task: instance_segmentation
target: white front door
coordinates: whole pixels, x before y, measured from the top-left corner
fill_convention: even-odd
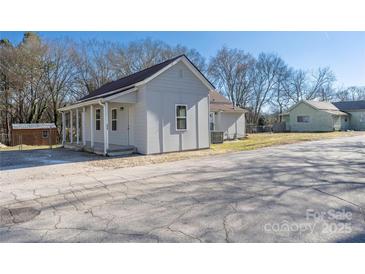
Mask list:
[[[129,115],[128,104],[113,104],[110,111],[110,119],[109,138],[109,142],[110,144],[121,145],[129,145]]]

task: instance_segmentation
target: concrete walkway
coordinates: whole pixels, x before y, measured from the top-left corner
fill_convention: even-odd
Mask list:
[[[0,242],[335,242],[342,241],[365,242],[365,136],[352,137],[304,143],[182,161],[123,169],[107,169],[91,167],[84,161],[60,164],[2,170],[0,176]]]

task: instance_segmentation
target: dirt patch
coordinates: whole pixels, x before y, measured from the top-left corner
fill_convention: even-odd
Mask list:
[[[139,166],[176,161],[213,155],[224,153],[224,151],[216,151],[212,149],[205,149],[201,150],[190,151],[169,153],[151,155],[133,155],[126,157],[115,158],[111,157],[106,160],[105,159],[98,161],[94,161],[90,162],[90,165],[95,167],[110,168],[121,168]]]

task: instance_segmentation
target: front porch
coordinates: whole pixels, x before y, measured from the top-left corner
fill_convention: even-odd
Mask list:
[[[103,155],[123,155],[133,153],[137,151],[134,141],[133,129],[134,125],[134,106],[136,102],[136,98],[135,89],[131,89],[130,91],[106,98],[97,99],[68,106],[60,109],[62,116],[62,143],[64,147],[77,150],[81,150]]]

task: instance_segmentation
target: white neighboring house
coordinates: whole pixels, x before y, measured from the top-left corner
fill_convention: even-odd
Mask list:
[[[210,148],[209,125],[209,92],[215,88],[184,54],[131,75],[106,84],[73,104],[59,109],[62,114],[62,128],[63,143],[64,147],[78,148],[106,155],[111,155],[135,152],[143,154],[149,154]]]
[[[210,93],[210,130],[223,132],[223,136],[224,140],[230,140],[240,138],[244,138],[246,135],[246,121],[245,116],[246,110],[242,108],[233,106],[231,102],[225,97],[213,89]]]

